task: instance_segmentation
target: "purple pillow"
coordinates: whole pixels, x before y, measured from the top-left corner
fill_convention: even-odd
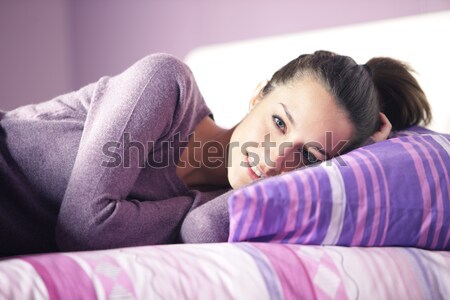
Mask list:
[[[360,148],[341,156],[312,167],[300,169],[286,174],[258,181],[251,185],[235,191],[228,200],[230,217],[230,230],[229,241],[261,241],[268,242],[325,245],[365,246],[404,246],[431,249],[450,249],[450,135],[439,134],[420,127],[414,127],[409,130],[400,132],[388,140]]]

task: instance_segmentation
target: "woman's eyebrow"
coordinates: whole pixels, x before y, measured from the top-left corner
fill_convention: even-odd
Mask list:
[[[294,119],[288,110],[285,104],[281,102],[278,103],[283,107],[285,113],[291,124],[295,126],[295,122]],[[317,151],[323,155],[324,155],[325,159],[327,159],[331,158],[331,155],[328,153],[322,148],[315,148]]]
[[[282,105],[283,108],[285,113],[291,124],[295,126],[295,124],[294,120],[292,116],[287,109],[287,108],[285,104],[280,102],[279,104]]]

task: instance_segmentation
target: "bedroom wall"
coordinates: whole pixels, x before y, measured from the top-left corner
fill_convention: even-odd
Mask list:
[[[20,105],[45,100],[66,91],[72,90],[108,74],[116,74],[141,57],[151,52],[168,52],[182,58],[193,48],[205,45],[336,26],[450,9],[450,0],[349,0],[333,1],[285,0],[281,6],[280,1],[270,0],[170,0],[166,1],[154,0],[43,0],[39,1],[15,0],[0,0],[0,109],[11,109]]]
[[[0,110],[7,110],[21,105],[43,100],[71,89],[74,82],[72,76],[74,71],[71,67],[72,60],[70,54],[70,40],[71,36],[69,31],[70,17],[68,7],[68,0],[42,0],[38,1],[16,0],[0,0]]]

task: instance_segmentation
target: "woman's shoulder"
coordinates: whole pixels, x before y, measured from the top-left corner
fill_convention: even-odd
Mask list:
[[[164,53],[155,53],[146,56],[134,63],[126,72],[131,73],[137,78],[146,78],[165,83],[162,81],[175,80],[179,82],[195,80],[193,75],[188,65],[178,58],[170,54]]]
[[[191,131],[200,120],[211,113],[197,85],[194,75],[188,65],[181,60],[172,55],[164,53],[155,53],[147,56],[138,61],[127,71],[135,78],[139,78],[144,81],[146,86],[150,85],[152,92],[151,102],[157,102],[164,101],[165,105],[157,105],[162,109],[161,114],[171,114],[174,126],[178,125],[184,127],[189,127]]]

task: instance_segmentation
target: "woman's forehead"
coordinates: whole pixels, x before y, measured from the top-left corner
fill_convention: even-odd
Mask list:
[[[327,143],[327,150],[331,151],[339,141],[348,140],[351,138],[353,127],[345,111],[339,106],[334,98],[318,81],[307,78],[285,86],[281,86],[274,90],[272,101],[272,105],[277,105],[279,110],[286,116],[286,122],[290,122],[292,138],[301,140],[302,144],[307,142],[323,144]]]

